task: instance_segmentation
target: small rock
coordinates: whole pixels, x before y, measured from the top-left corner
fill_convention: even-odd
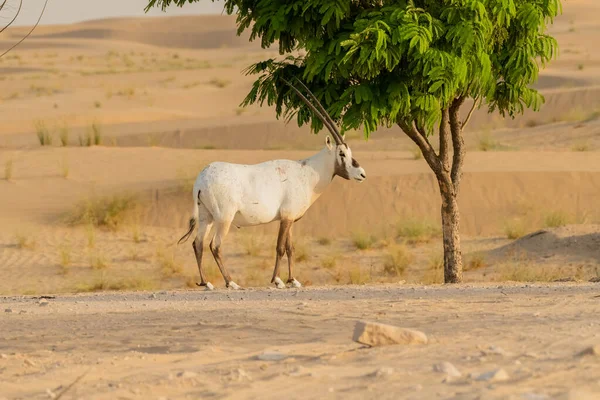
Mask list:
[[[51,389],[47,388],[46,391],[46,395],[51,399],[55,399],[57,396]]]
[[[30,366],[34,366],[36,365],[35,362],[34,362],[29,359],[25,359],[24,362],[25,364]]]
[[[594,356],[599,357],[600,355],[600,345],[595,345],[587,348],[577,354],[579,357],[586,356]]]
[[[455,378],[463,375],[460,372],[454,365],[449,362],[443,362],[433,365],[433,371],[446,374],[449,377]]]
[[[383,367],[378,369],[367,376],[371,377],[378,378],[387,377],[393,375],[394,371],[394,369],[389,367]]]
[[[155,293],[153,293],[149,295],[149,298],[152,299],[156,299],[157,297]]]
[[[42,299],[38,301],[38,305],[42,307],[42,306],[46,306],[50,303],[47,300],[43,299]]]
[[[9,308],[7,308],[6,310],[5,308],[5,313],[13,313],[13,310]]]
[[[251,381],[252,379],[250,375],[244,370],[240,368],[231,371],[229,375],[229,379],[232,381],[236,381],[240,382],[244,380],[246,380]]]
[[[568,392],[564,393],[556,398],[558,400],[598,400],[598,393],[594,394],[590,392],[585,391],[576,389],[573,389]]]
[[[505,381],[509,379],[509,375],[507,373],[504,369],[496,369],[498,370],[489,371],[480,375],[475,379],[479,381],[496,382],[500,382]]]
[[[371,346],[389,345],[396,344],[427,344],[428,340],[426,335],[422,332],[416,330],[404,328],[378,323],[360,321],[356,323],[353,336],[353,340],[359,343]]]
[[[258,358],[256,359],[263,361],[279,361],[284,360],[288,356],[284,354],[279,352],[273,351],[267,351],[269,352],[264,352],[256,357]]]
[[[506,351],[502,348],[494,345],[490,346],[489,347],[489,348],[485,350],[481,350],[484,355],[496,355],[507,356],[505,357],[511,356],[511,353],[510,353]]]
[[[197,373],[190,371],[183,371],[179,373],[178,372],[177,376],[184,379],[188,379],[197,377],[198,375]]]
[[[600,283],[600,276],[596,277],[594,277],[589,280],[589,282],[594,283]]]
[[[25,314],[28,312],[24,310],[21,310],[20,309],[19,314]]]
[[[7,355],[3,353],[1,355],[0,353],[0,358],[3,359],[8,359],[8,355]]]

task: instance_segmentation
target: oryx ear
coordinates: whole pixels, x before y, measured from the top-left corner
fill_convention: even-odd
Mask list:
[[[333,145],[331,139],[332,138],[328,135],[326,135],[325,143],[328,149],[331,150],[333,149]]]

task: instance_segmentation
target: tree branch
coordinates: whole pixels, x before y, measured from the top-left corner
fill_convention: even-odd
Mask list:
[[[481,100],[481,96],[479,96],[475,98],[472,106],[467,116],[463,122],[462,123],[461,127],[464,129],[465,126],[467,125],[471,118],[474,112],[474,111],[478,106],[478,104]]]
[[[449,109],[442,109],[442,118],[440,122],[439,129],[439,141],[440,145],[439,150],[439,157],[441,161],[443,167],[445,171],[450,171],[449,152],[450,135],[449,126]]]
[[[0,28],[0,33],[4,32],[7,28],[11,26],[17,18],[22,8],[23,1],[21,0],[20,1],[19,6],[13,18],[8,23],[8,24],[1,29]],[[0,10],[3,9],[6,3],[6,1],[5,1],[0,8]]]
[[[442,173],[443,169],[440,161],[435,151],[425,136],[422,136],[421,134],[413,124],[404,120],[399,120],[397,123],[409,138],[413,140],[417,145],[420,149],[423,154],[424,158],[437,177]]]
[[[464,161],[465,154],[464,143],[464,139],[462,133],[462,125],[460,119],[460,108],[464,102],[465,98],[463,97],[458,97],[453,102],[449,110],[450,126],[453,148],[453,159],[451,173],[451,178],[455,193],[457,195],[459,191],[460,181],[462,174],[462,168]]]

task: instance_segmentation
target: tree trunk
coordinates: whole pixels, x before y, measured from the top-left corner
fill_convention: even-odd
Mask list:
[[[460,239],[460,217],[457,199],[457,194],[452,188],[448,188],[444,182],[439,182],[442,201],[441,211],[444,255],[444,283],[460,283],[462,280],[462,257]]]

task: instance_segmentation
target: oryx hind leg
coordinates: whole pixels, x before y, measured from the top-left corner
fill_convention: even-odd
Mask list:
[[[241,287],[232,281],[230,274],[226,268],[221,255],[221,246],[223,242],[229,231],[232,221],[232,220],[225,221],[214,221],[215,233],[213,238],[210,243],[210,249],[216,262],[225,281],[226,287],[234,289],[241,289]]]
[[[199,206],[198,228],[195,240],[193,242],[193,247],[198,267],[200,278],[200,282],[197,283],[198,286],[205,287],[209,290],[213,290],[214,286],[206,279],[202,266],[203,260],[204,243],[213,225],[213,218],[205,207],[201,203]]]

